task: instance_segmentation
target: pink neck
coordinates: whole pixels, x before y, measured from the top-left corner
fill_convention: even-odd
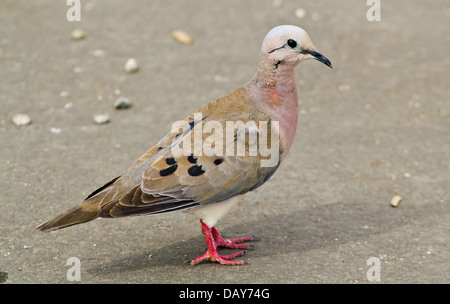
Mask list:
[[[280,64],[275,70],[273,66],[265,67],[260,67],[254,78],[246,86],[250,96],[250,100],[259,108],[271,116],[273,121],[279,121],[281,148],[284,153],[283,158],[290,148],[294,139],[296,131],[298,115],[298,100],[294,68]]]

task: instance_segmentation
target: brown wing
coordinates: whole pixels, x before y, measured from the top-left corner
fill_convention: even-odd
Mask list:
[[[102,216],[121,216],[167,212],[181,210],[224,200],[236,195],[242,194],[255,189],[268,180],[278,167],[278,161],[273,167],[261,167],[261,155],[249,156],[248,143],[248,137],[244,137],[245,156],[224,155],[229,144],[234,146],[234,151],[241,135],[246,133],[250,121],[256,122],[263,121],[270,123],[271,118],[248,103],[242,102],[244,91],[238,90],[225,97],[207,105],[185,119],[186,128],[182,128],[179,132],[170,133],[129,169],[143,174],[139,184],[135,183],[126,193],[115,193],[113,188],[100,205]],[[219,123],[222,129],[226,131],[228,121],[241,121],[243,126],[234,129],[233,142],[226,142],[226,137],[223,137],[222,148],[222,154],[210,149],[206,156],[203,150],[205,142],[215,134],[217,130],[204,131],[209,122]],[[184,153],[178,155],[174,146],[182,144]],[[195,145],[198,135],[201,149]],[[219,144],[215,140],[214,145]]]

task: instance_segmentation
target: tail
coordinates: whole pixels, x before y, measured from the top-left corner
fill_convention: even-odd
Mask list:
[[[94,220],[100,216],[99,206],[105,195],[109,194],[108,190],[113,187],[114,183],[121,177],[119,176],[104,185],[96,190],[87,197],[83,202],[76,206],[59,215],[35,228],[37,229],[46,232],[60,229]]]
[[[52,231],[87,222],[98,218],[97,204],[94,206],[93,202],[84,202],[76,206],[57,216],[35,228],[45,232]]]

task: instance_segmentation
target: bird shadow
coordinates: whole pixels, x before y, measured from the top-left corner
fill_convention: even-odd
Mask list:
[[[301,206],[287,214],[267,215],[245,223],[227,227],[222,232],[225,237],[233,237],[248,233],[247,229],[251,228],[253,233],[259,236],[260,241],[252,242],[255,250],[251,250],[246,254],[253,259],[260,257],[268,257],[295,252],[299,254],[311,250],[327,247],[331,244],[338,245],[367,239],[372,236],[386,233],[393,229],[409,224],[431,213],[429,209],[425,212],[417,212],[417,207],[403,208],[392,208],[388,204],[372,203],[357,204],[352,202],[334,203],[311,206]],[[203,238],[199,235],[186,240],[174,242],[153,251],[151,257],[145,249],[130,255],[123,256],[94,265],[88,271],[94,273],[105,271],[109,273],[118,273],[164,266],[183,266],[186,261],[204,253],[206,249]],[[221,253],[232,252],[227,249],[221,249]]]

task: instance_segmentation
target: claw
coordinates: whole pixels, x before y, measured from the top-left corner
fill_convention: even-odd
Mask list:
[[[231,261],[229,260],[240,256],[244,255],[246,251],[240,251],[232,254],[226,255],[219,255],[216,250],[216,252],[210,252],[208,249],[207,252],[201,256],[191,261],[191,265],[195,265],[203,261],[208,259],[213,262],[219,262],[220,264],[227,265],[244,265],[244,261]]]
[[[201,256],[191,261],[191,265],[195,265],[203,261],[208,259],[213,262],[218,262],[224,265],[242,265],[245,263],[242,261],[230,261],[230,260],[243,255],[247,251],[240,251],[232,254],[226,255],[219,255],[217,248],[218,246],[236,249],[251,249],[252,247],[246,244],[239,244],[243,242],[250,241],[257,239],[253,236],[249,236],[232,239],[226,239],[222,237],[215,227],[210,227],[201,220],[202,226],[202,233],[205,239],[207,245],[207,249],[205,253]]]
[[[251,236],[239,237],[241,238],[227,239],[223,238],[221,234],[219,233],[215,227],[212,227],[211,230],[213,236],[216,244],[216,246],[231,248],[236,249],[251,249],[253,248],[249,245],[245,244],[240,244],[240,243],[248,241],[252,241],[256,239],[253,235]]]

